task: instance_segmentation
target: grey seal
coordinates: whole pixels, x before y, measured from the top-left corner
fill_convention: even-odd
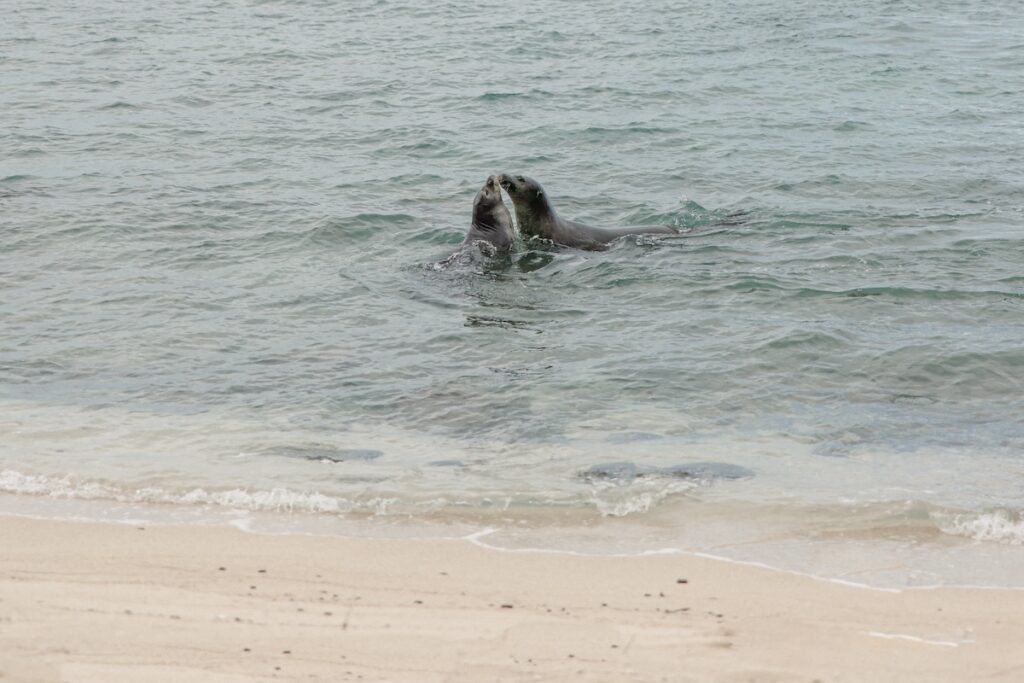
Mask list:
[[[457,250],[442,261],[433,265],[437,269],[446,269],[456,263],[467,264],[479,261],[480,257],[490,257],[509,252],[515,239],[515,233],[511,214],[502,201],[500,188],[497,177],[491,174],[477,193],[474,199],[471,223],[465,238]]]
[[[474,198],[471,224],[462,246],[480,242],[488,243],[498,252],[506,252],[510,250],[515,238],[515,234],[511,215],[502,200],[497,176],[491,174]]]
[[[541,237],[562,245],[591,250],[607,249],[607,244],[623,236],[645,234],[676,234],[680,231],[670,226],[639,226],[630,228],[608,229],[594,227],[560,218],[549,202],[543,189],[538,182],[526,176],[502,174],[497,179],[513,201],[520,232],[524,235]]]

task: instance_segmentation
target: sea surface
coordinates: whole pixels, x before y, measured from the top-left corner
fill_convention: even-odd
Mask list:
[[[4,0],[0,37],[0,509],[8,514],[221,523],[274,532],[465,535],[498,547],[625,553],[690,551],[878,586],[961,584],[1024,587],[1024,17],[1019,2],[859,0],[570,2],[222,1]],[[534,176],[563,216],[606,227],[672,224],[679,236],[624,238],[602,253],[521,241],[510,256],[440,265],[466,235],[475,191],[497,171]]]

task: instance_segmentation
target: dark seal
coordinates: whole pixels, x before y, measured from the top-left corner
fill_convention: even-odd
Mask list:
[[[509,252],[516,238],[511,215],[502,200],[497,176],[491,175],[485,182],[474,198],[472,217],[470,226],[465,238],[457,250],[441,262],[434,264],[436,269],[446,269],[456,263],[464,265],[480,261],[480,257],[490,257]]]
[[[502,200],[497,176],[491,175],[486,181],[474,198],[472,218],[471,225],[462,246],[470,245],[479,242],[487,242],[498,252],[506,252],[511,249],[515,236],[511,215]]]
[[[513,201],[521,234],[525,237],[534,236],[543,238],[562,245],[592,250],[607,249],[607,244],[623,236],[646,234],[676,234],[680,231],[670,226],[639,226],[630,228],[610,229],[597,228],[573,221],[562,219],[551,206],[541,185],[533,179],[520,175],[500,174],[497,179]]]

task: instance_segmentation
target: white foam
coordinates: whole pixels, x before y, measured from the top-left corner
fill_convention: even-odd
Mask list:
[[[114,498],[117,494],[117,489],[93,482],[76,483],[70,476],[60,477],[49,477],[41,475],[28,475],[9,469],[0,472],[0,492],[74,498],[94,499],[99,498]]]
[[[38,495],[56,498],[87,500],[109,500],[124,503],[147,503],[210,506],[253,511],[327,513],[339,514],[359,510],[383,515],[397,499],[380,497],[356,501],[327,496],[314,491],[296,491],[285,488],[252,491],[243,489],[211,491],[201,488],[178,492],[156,487],[148,487],[130,491],[96,482],[76,481],[72,476],[56,477],[26,474],[13,470],[2,470],[0,474],[0,492],[5,493]]]
[[[86,479],[72,475],[55,476],[39,474],[26,474],[13,469],[0,470],[0,493],[24,494],[72,500],[105,500],[124,503],[206,506],[251,511],[297,513],[342,514],[360,512],[383,516],[396,511],[401,512],[411,505],[420,513],[439,511],[454,503],[445,497],[404,504],[398,497],[379,496],[362,499],[352,499],[324,494],[314,490],[299,490],[281,487],[266,489],[235,488],[222,490],[199,487],[176,489],[157,486],[145,486],[135,489],[106,482]],[[587,502],[606,518],[648,513],[668,497],[694,488],[697,484],[690,482],[657,483],[657,487],[602,485],[595,488]],[[500,501],[500,509],[509,510],[516,501],[511,495]]]
[[[932,640],[912,635],[878,632],[867,632],[867,635],[886,639],[905,640],[924,644],[951,647],[958,647],[962,644],[973,642],[974,641],[965,641],[961,642],[955,641],[946,641]]]
[[[670,496],[692,490],[698,486],[696,482],[684,481],[667,483],[663,480],[657,480],[656,485],[644,490],[637,490],[641,487],[635,482],[629,486],[613,484],[604,484],[596,486],[590,501],[602,516],[611,517],[624,517],[630,515],[647,513]]]
[[[1018,512],[1001,509],[982,513],[947,514],[935,513],[931,516],[943,533],[968,537],[978,541],[995,542],[1012,545],[1024,545],[1024,517]]]

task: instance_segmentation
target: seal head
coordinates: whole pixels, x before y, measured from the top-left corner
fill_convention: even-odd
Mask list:
[[[526,176],[520,175],[501,174],[497,177],[501,186],[508,194],[513,203],[515,209],[520,231],[525,236],[531,236],[554,240],[552,233],[552,221],[557,220],[557,216],[548,201],[542,186],[536,181]]]

